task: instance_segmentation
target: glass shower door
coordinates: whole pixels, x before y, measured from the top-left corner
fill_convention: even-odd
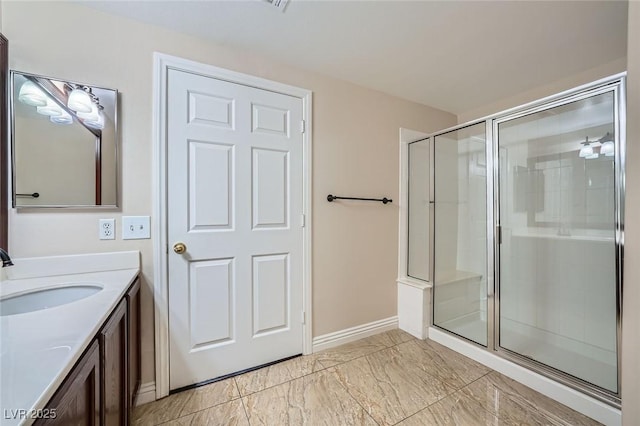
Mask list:
[[[613,392],[617,392],[616,309],[617,286],[616,233],[616,165],[615,91],[600,90],[590,95],[543,110],[497,121],[493,131],[497,133],[501,168],[499,174],[500,189],[499,208],[502,241],[499,247],[499,341],[500,347]]]
[[[482,345],[487,346],[487,196],[486,187],[487,179],[485,122],[476,124],[435,136],[433,161],[434,177],[434,241],[433,324]]]

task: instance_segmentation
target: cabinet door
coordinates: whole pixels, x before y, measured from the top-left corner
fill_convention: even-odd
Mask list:
[[[127,424],[128,416],[128,407],[127,348],[127,316],[126,301],[122,300],[102,330],[99,335],[102,365],[102,384],[101,388],[102,400],[102,425],[106,426],[111,425],[118,426]]]
[[[135,400],[140,384],[141,379],[140,340],[140,282],[138,278],[126,295],[127,300],[128,310],[129,336],[128,342],[129,344],[129,397],[130,407],[133,408],[135,404]]]
[[[100,424],[100,357],[98,340],[94,340],[86,352],[69,374],[63,384],[55,394],[43,412],[50,416],[56,415],[54,418],[36,420],[34,424],[39,425],[84,426],[95,426]]]

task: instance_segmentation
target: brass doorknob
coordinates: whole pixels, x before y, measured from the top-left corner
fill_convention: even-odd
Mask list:
[[[173,249],[175,253],[179,254],[183,254],[186,250],[186,246],[184,243],[180,242],[174,244]]]

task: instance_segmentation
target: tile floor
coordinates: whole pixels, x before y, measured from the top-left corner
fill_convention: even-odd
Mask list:
[[[259,425],[274,426],[297,425],[397,425],[407,426],[438,425],[594,425],[598,423],[480,364],[432,341],[421,341],[399,330],[394,330],[311,355],[297,358],[202,387],[179,393],[135,409],[132,424],[137,425]]]

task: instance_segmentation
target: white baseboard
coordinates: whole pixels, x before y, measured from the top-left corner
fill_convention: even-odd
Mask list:
[[[326,334],[313,338],[313,353],[327,349],[367,337],[376,334],[398,328],[398,317],[394,316],[385,319],[372,322],[358,326]]]
[[[455,351],[491,368],[571,408],[608,426],[620,426],[622,422],[621,417],[621,411],[615,408],[555,381],[493,354],[484,349],[432,327],[429,327],[429,339],[444,345]]]
[[[151,381],[153,382],[149,382],[141,384],[138,393],[136,402],[136,406],[138,406],[152,402],[156,400],[156,388],[155,381]]]

